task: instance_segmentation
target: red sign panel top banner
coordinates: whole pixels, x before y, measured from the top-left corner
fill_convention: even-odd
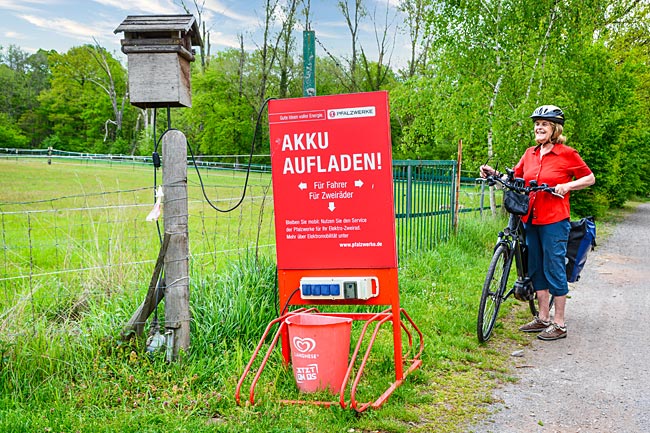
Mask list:
[[[361,268],[397,268],[390,129],[387,92],[382,92],[363,93],[278,100],[269,101],[269,117],[278,269],[338,269]]]

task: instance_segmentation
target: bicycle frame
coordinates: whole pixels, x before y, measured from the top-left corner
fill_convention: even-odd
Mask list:
[[[522,281],[528,278],[527,271],[527,262],[525,250],[526,241],[525,240],[525,232],[523,228],[523,223],[520,216],[510,214],[507,226],[499,234],[499,239],[495,246],[495,251],[501,243],[506,245],[510,255],[514,254],[515,266],[518,280]],[[503,295],[502,299],[505,300],[514,293],[514,285]]]

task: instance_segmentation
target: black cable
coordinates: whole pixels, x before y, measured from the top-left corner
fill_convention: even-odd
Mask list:
[[[293,291],[285,303],[281,311],[281,314],[277,317],[284,315],[289,305],[289,303],[293,297],[300,289],[300,286]]]
[[[161,165],[160,157],[157,151],[159,142],[156,138],[157,114],[157,108],[154,108],[153,117],[153,133],[154,149],[152,155],[152,160],[154,167],[154,183],[153,187],[154,191],[154,204],[156,199],[155,195],[157,184],[157,170]],[[156,218],[156,226],[159,238],[160,245],[162,245],[163,240],[159,222]]]
[[[187,144],[192,158],[193,164],[197,173],[202,192],[205,199],[212,208],[219,212],[226,213],[235,210],[243,201],[245,197],[250,174],[253,154],[254,154],[256,137],[260,126],[260,121],[265,108],[269,101],[276,98],[267,98],[264,102],[259,110],[253,136],[246,173],[245,181],[241,196],[236,204],[228,209],[220,209],[210,201],[205,190],[204,184],[197,164],[194,155],[192,148],[189,142]]]
[[[276,98],[267,98],[262,105],[258,113],[257,119],[254,131],[246,174],[245,182],[241,196],[238,202],[230,208],[225,210],[220,209],[212,203],[207,195],[203,181],[191,146],[188,139],[187,144],[191,156],[193,164],[197,173],[203,195],[210,206],[217,211],[224,213],[233,211],[242,203],[245,197],[251,169],[252,159],[254,153],[256,140],[263,112],[269,101]],[[160,158],[158,152],[159,145],[163,138],[168,132],[177,130],[171,127],[171,122],[170,107],[167,107],[167,130],[162,133],[159,139],[156,139],[156,131],[157,111],[154,107],[153,137],[154,141],[154,150],[152,154],[152,158],[154,165],[154,193],[157,186],[156,170],[160,167]],[[158,305],[162,289],[165,285],[164,280],[164,267],[157,282],[155,295],[157,300],[154,312],[154,320],[156,324],[158,320]],[[158,220],[156,222],[161,246],[163,241]],[[288,298],[291,299],[298,289]]]
[[[280,317],[278,308],[279,306],[279,293],[278,282],[279,284],[278,277],[278,269],[276,264],[274,275],[275,275],[274,282],[274,305],[277,317]]]
[[[198,176],[202,192],[205,199],[212,208],[219,212],[226,213],[235,210],[243,201],[245,197],[250,175],[252,160],[255,148],[255,144],[260,126],[260,122],[265,108],[270,100],[277,99],[272,97],[266,99],[263,103],[258,113],[250,150],[246,173],[245,181],[241,196],[237,203],[228,209],[219,209],[209,198],[205,190],[205,186],[196,161],[192,147],[188,139],[187,144],[192,160],[194,166]],[[178,130],[170,127],[169,110],[168,113],[168,128],[155,142],[154,155],[157,155],[157,151],[159,144],[168,132]],[[155,129],[156,114],[154,110],[154,131]],[[154,176],[154,189],[156,185]]]
[[[156,198],[155,196],[157,184],[157,170],[161,165],[160,157],[157,151],[158,149],[159,142],[156,138],[157,114],[157,108],[154,108],[153,119],[153,132],[154,150],[152,154],[152,160],[154,167],[154,205]],[[163,291],[165,286],[164,273],[164,264],[157,280],[154,294],[155,300],[154,317],[152,326],[158,326],[158,307],[163,295]],[[161,247],[163,243],[163,239],[159,222],[156,218],[156,227]],[[168,120],[168,127],[169,125],[169,118]]]

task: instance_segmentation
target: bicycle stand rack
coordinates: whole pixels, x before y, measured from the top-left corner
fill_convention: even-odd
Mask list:
[[[369,408],[375,409],[381,407],[395,390],[401,385],[409,374],[419,368],[422,363],[420,357],[423,351],[423,334],[403,308],[390,308],[378,313],[327,313],[328,316],[343,317],[358,321],[365,321],[350,359],[338,401],[280,400],[283,404],[312,404],[329,407],[337,404],[344,408],[351,408],[360,413]],[[375,401],[361,402],[357,401],[357,391],[381,327],[388,322],[393,324],[393,332],[395,363],[395,380]],[[255,405],[255,389],[277,343],[281,340],[283,361],[285,365],[290,365],[290,347],[288,343],[288,337],[286,319],[297,314],[326,314],[320,312],[315,308],[300,308],[283,315],[269,323],[243,372],[238,382],[235,394],[235,398],[238,405],[242,404],[242,389],[247,377],[251,372],[256,360],[273,328],[277,325],[277,329],[251,382],[248,395],[248,401],[251,405]],[[353,380],[350,381],[367,334],[368,336],[367,346]],[[402,352],[401,341],[402,331],[406,335],[407,349],[405,353]],[[350,384],[349,399],[346,401],[346,391]],[[369,336],[369,327],[375,322],[374,329]],[[420,341],[414,342],[414,331]],[[395,326],[394,320],[398,320],[398,326]],[[405,355],[411,355],[407,360]]]

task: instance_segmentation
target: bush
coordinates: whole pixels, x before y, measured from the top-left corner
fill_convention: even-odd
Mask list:
[[[14,122],[10,119],[8,115],[4,113],[0,113],[0,146],[4,147],[19,148],[27,147],[28,139],[22,132]]]

